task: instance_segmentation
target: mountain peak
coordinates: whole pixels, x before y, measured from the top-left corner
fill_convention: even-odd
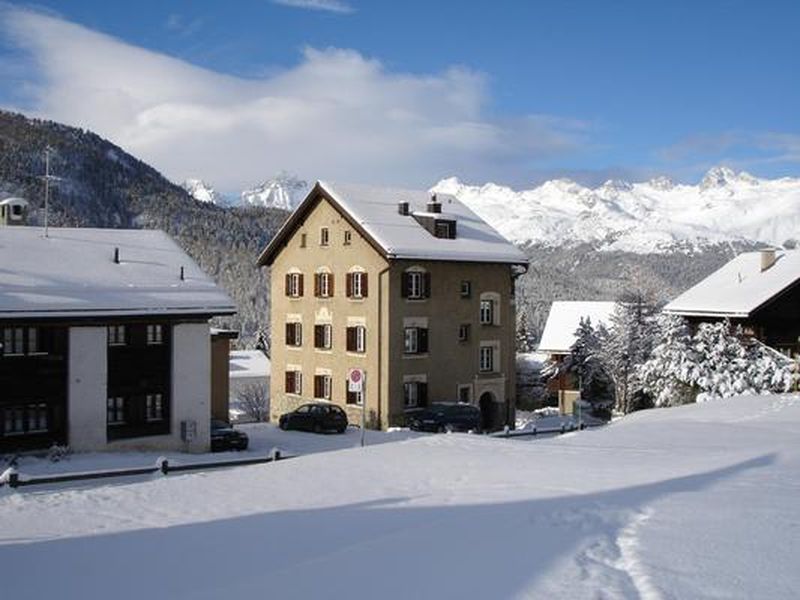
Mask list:
[[[308,183],[285,171],[281,171],[275,176],[254,187],[241,193],[241,204],[247,204],[291,210],[299,204],[308,192]]]
[[[223,198],[211,185],[201,179],[188,178],[181,185],[194,199],[204,203],[223,204]]]
[[[741,183],[751,185],[759,185],[759,180],[750,174],[744,171],[736,172],[731,168],[723,166],[717,166],[710,169],[703,178],[699,186],[702,191],[718,188],[725,188],[735,183]]]

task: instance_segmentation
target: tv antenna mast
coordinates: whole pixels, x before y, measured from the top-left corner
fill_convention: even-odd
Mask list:
[[[50,174],[50,156],[54,149],[49,145],[47,145],[44,150],[45,156],[45,172],[44,179],[45,183],[44,224],[44,236],[48,238],[49,230],[49,203],[50,181],[56,181],[61,179]]]

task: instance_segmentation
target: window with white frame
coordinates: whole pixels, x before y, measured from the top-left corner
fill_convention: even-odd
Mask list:
[[[480,323],[486,325],[490,325],[494,323],[494,301],[491,299],[481,299],[480,304]]]
[[[316,273],[315,290],[315,295],[318,297],[327,298],[333,296],[333,274],[326,272]]]
[[[467,280],[462,280],[460,286],[460,296],[463,298],[471,298],[471,281]]]
[[[4,410],[4,435],[14,435],[23,434],[25,430],[24,407],[20,406],[15,406],[13,407],[6,407]]]
[[[361,325],[349,326],[346,330],[346,351],[351,352],[362,353],[366,352],[366,327]]]
[[[407,297],[411,299],[420,299],[425,297],[425,274],[417,271],[412,271],[407,273],[406,272],[407,280]]]
[[[48,415],[47,404],[43,403],[36,404],[31,404],[27,406],[27,430],[31,433],[38,433],[48,431]]]
[[[479,364],[479,368],[480,372],[494,372],[494,347],[492,346],[485,345],[480,347]]]
[[[108,346],[121,346],[126,344],[126,325],[112,325],[108,327]]]
[[[358,392],[354,391],[350,391],[349,388],[346,388],[346,403],[356,405],[363,405],[363,396],[364,398],[363,390]]]
[[[332,379],[330,375],[326,374],[319,374],[314,376],[314,397],[318,399],[331,400],[332,384]]]
[[[332,324],[317,324],[314,329],[314,344],[316,349],[332,349]]]
[[[110,425],[117,425],[125,423],[125,401],[124,397],[118,396],[107,398],[107,423]]]
[[[146,420],[151,422],[163,420],[164,416],[163,409],[163,395],[160,393],[146,394]]]
[[[286,296],[295,298],[303,296],[303,277],[302,273],[296,272],[291,272],[286,275]]]
[[[367,272],[356,271],[349,274],[350,282],[350,292],[349,296],[353,298],[363,298],[367,297]]]
[[[404,404],[405,408],[410,408],[422,406],[425,406],[427,402],[427,383],[420,381],[408,381],[403,383],[404,397]]]
[[[25,353],[24,335],[25,331],[23,327],[14,327],[10,328],[5,328],[3,332],[3,355],[21,355]]]
[[[159,345],[163,344],[163,326],[159,324],[147,324],[147,345]]]
[[[299,322],[290,322],[286,324],[286,345],[289,346],[298,347],[302,345],[302,324]]]
[[[419,327],[404,327],[404,354],[423,354],[428,352],[428,332],[427,328]]]
[[[298,370],[287,370],[285,373],[285,392],[291,394],[302,395],[302,372]]]

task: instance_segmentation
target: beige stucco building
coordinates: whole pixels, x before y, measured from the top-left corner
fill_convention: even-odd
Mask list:
[[[262,253],[258,264],[271,267],[271,420],[307,401],[331,401],[344,407],[351,422],[359,422],[364,405],[369,426],[384,428],[404,422],[404,410],[437,402],[470,402],[481,408],[485,428],[495,429],[514,422],[515,358],[514,279],[526,269],[527,260],[523,254],[453,196],[416,191],[318,183]],[[347,375],[352,368],[362,368],[367,376],[364,395],[347,392]]]

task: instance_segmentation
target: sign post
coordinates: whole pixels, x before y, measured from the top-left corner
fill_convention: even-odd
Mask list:
[[[360,445],[365,447],[366,415],[366,405],[365,380],[365,373],[363,369],[353,368],[348,372],[348,391],[360,394],[362,407],[361,424],[361,436]]]

